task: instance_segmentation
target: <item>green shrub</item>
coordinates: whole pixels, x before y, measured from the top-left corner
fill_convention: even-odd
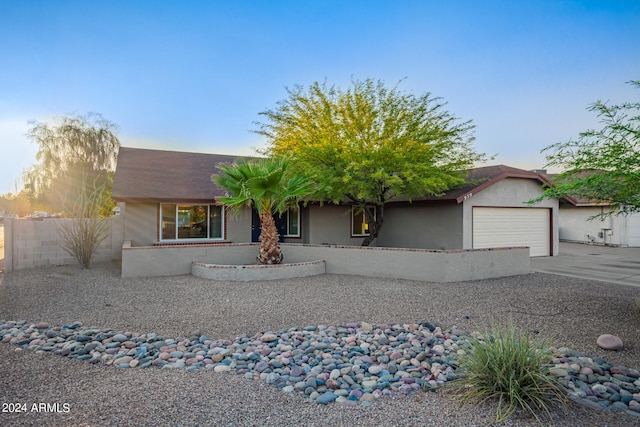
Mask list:
[[[565,408],[567,396],[555,377],[548,375],[548,370],[552,355],[549,342],[531,339],[529,331],[517,333],[511,321],[506,330],[493,324],[490,334],[473,340],[460,362],[459,377],[455,382],[458,399],[465,403],[480,402],[492,399],[497,399],[496,421],[500,422],[511,416],[518,407],[531,413],[541,423],[541,413],[551,418],[551,403],[558,402]]]

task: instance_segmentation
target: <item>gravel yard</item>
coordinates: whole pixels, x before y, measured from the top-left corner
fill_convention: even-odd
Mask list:
[[[118,264],[100,264],[87,271],[71,266],[5,273],[0,280],[0,320],[45,321],[55,326],[80,321],[86,326],[142,333],[154,332],[169,337],[184,337],[197,328],[209,337],[232,339],[239,335],[311,325],[339,325],[351,322],[388,323],[415,323],[428,321],[445,328],[456,327],[467,330],[485,330],[492,318],[503,324],[511,319],[519,326],[540,330],[540,336],[553,337],[553,343],[607,359],[610,363],[640,369],[640,310],[636,301],[640,296],[640,288],[538,273],[499,279],[447,284],[334,275],[327,275],[292,280],[243,283],[216,282],[189,276],[121,279]],[[248,380],[237,375],[203,370],[119,369],[56,356],[15,352],[15,346],[0,344],[0,402],[5,403],[51,403],[68,404],[68,412],[0,413],[0,425],[383,425],[493,426],[493,405],[461,406],[452,400],[446,388],[435,393],[379,398],[371,408],[306,403],[300,395],[289,396],[263,382]],[[640,425],[640,420],[622,414],[571,407],[570,412],[555,419],[557,425],[616,426]],[[626,344],[622,352],[606,352],[595,345],[596,338],[605,332],[620,336]],[[533,426],[536,420],[520,415],[500,425]]]

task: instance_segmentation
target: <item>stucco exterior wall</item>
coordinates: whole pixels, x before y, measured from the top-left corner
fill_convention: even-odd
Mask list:
[[[352,245],[356,246],[360,245],[364,237],[351,237],[351,207],[326,204],[322,206],[313,205],[309,207],[309,234],[308,243],[315,244],[344,245]],[[378,243],[374,241],[372,245],[376,247]]]
[[[225,240],[236,243],[250,243],[252,238],[251,233],[252,221],[251,210],[248,208],[242,208],[242,210],[238,212],[233,212],[227,209],[225,216],[226,233]]]
[[[596,218],[589,221],[589,218],[609,210],[607,207],[578,207],[566,205],[559,209],[559,232],[560,240],[565,241],[605,245],[626,246],[634,246],[635,242],[633,231],[637,228],[629,225],[637,218],[632,216],[614,215],[602,219]]]
[[[387,247],[417,248],[430,249],[462,249],[463,241],[462,216],[462,206],[454,202],[448,203],[441,203],[428,205],[422,202],[415,202],[411,204],[401,205],[390,204],[385,207],[385,215],[383,227],[376,246]]]
[[[535,180],[511,178],[507,178],[496,183],[476,194],[469,193],[467,199],[462,202],[463,208],[463,249],[471,249],[473,246],[473,207],[503,207],[524,208],[528,207],[527,201],[537,197],[542,193],[541,184]],[[553,256],[558,255],[559,245],[559,237],[558,230],[559,218],[558,199],[545,199],[534,207],[551,208],[552,232],[551,240],[553,248]]]
[[[123,214],[125,218],[125,239],[131,241],[133,246],[149,246],[158,241],[158,203],[124,203]]]

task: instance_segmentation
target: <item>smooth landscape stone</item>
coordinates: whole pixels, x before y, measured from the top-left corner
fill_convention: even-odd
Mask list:
[[[133,358],[129,356],[125,356],[114,360],[113,364],[114,363],[116,365],[126,364],[128,365],[133,359]]]
[[[640,402],[639,402],[635,400],[631,400],[628,404],[628,406],[629,410],[640,413]]]
[[[225,356],[223,354],[219,353],[217,354],[211,355],[210,359],[215,363],[220,362],[224,359]]]
[[[282,390],[285,393],[293,393],[295,391],[293,386],[289,385],[286,386],[282,388]]]
[[[364,389],[373,388],[377,385],[377,381],[375,380],[365,380],[367,381],[362,381],[362,386]]]
[[[337,396],[332,392],[331,391],[327,391],[316,398],[315,401],[320,404],[327,404],[336,400]]]
[[[268,363],[264,361],[260,361],[255,365],[255,369],[258,373],[262,373],[264,371],[269,367]]]
[[[272,342],[277,340],[278,339],[277,335],[273,334],[265,334],[259,339],[263,342]]]
[[[217,372],[234,372],[248,379],[260,379],[287,393],[301,393],[305,399],[324,404],[336,402],[342,405],[369,405],[382,396],[408,395],[421,391],[436,391],[439,386],[456,378],[460,358],[468,348],[472,336],[482,339],[482,335],[462,333],[455,329],[445,330],[429,323],[375,325],[366,322],[332,326],[321,325],[240,336],[233,340],[208,338],[198,331],[192,331],[190,338],[166,339],[155,334],[142,335],[92,327],[84,328],[77,322],[61,327],[38,328],[35,323],[0,321],[0,341],[16,345],[15,351],[33,351],[39,354],[49,353],[109,365],[115,368],[139,368],[184,369],[190,373],[202,367]],[[640,416],[640,371],[612,365],[601,358],[591,357],[567,348],[555,349],[550,374],[557,377],[572,400],[589,407],[605,408]]]
[[[618,337],[614,335],[608,334],[603,334],[598,337],[596,344],[601,348],[607,350],[613,351],[617,351],[622,350],[623,346],[622,340]]]
[[[128,340],[128,338],[126,335],[122,334],[117,334],[112,337],[112,339],[115,341],[119,342],[123,342]]]
[[[373,330],[373,326],[369,323],[365,322],[361,322],[360,327],[362,330],[367,331],[371,331]]]
[[[379,365],[372,365],[368,368],[368,372],[373,375],[376,375],[383,371],[383,367]]]

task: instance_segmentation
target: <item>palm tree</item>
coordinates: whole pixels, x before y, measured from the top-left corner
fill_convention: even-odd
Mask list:
[[[217,198],[221,203],[237,211],[244,206],[253,206],[257,211],[261,221],[260,250],[257,260],[262,264],[281,264],[283,257],[279,245],[279,234],[273,217],[274,213],[283,214],[289,207],[296,206],[299,200],[312,192],[313,187],[309,179],[299,175],[289,176],[286,171],[289,162],[288,158],[267,158],[263,159],[243,160],[230,165],[222,164],[218,166],[220,173],[212,176],[212,180],[227,191],[230,195]]]

